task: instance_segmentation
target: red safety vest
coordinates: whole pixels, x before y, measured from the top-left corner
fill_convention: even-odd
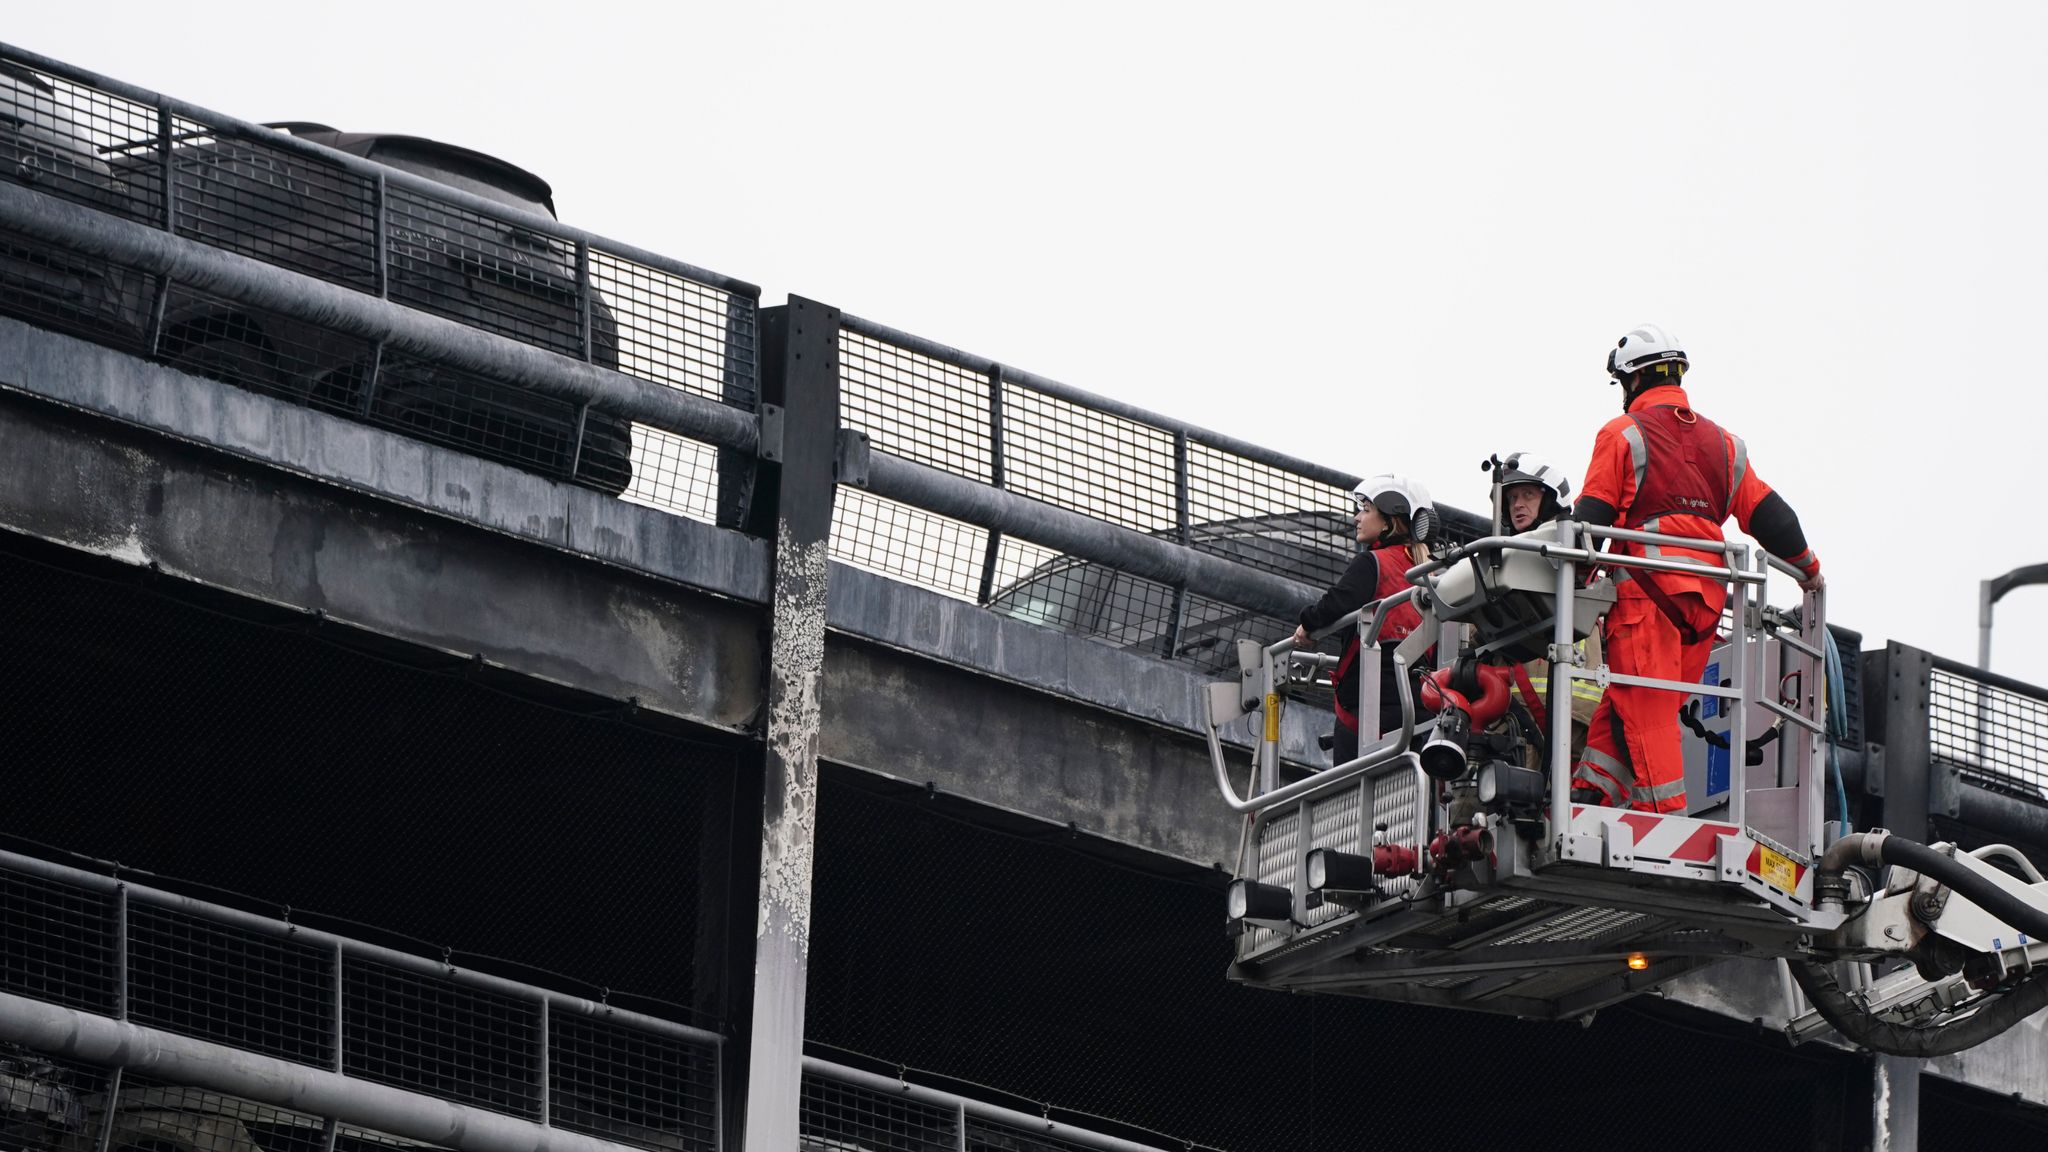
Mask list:
[[[1714,539],[1720,539],[1719,526],[1729,518],[1732,502],[1727,434],[1717,425],[1687,408],[1657,404],[1629,414],[1645,445],[1646,465],[1621,527],[1635,529],[1665,515],[1682,514],[1702,518],[1714,527]]]
[[[1405,544],[1380,547],[1372,552],[1379,571],[1373,601],[1382,600],[1411,587],[1405,577],[1406,570],[1414,564]],[[1358,636],[1354,629],[1347,643],[1334,676],[1338,688],[1333,704],[1337,721],[1355,733],[1358,729],[1358,717],[1345,703],[1342,683],[1362,651]],[[1410,602],[1401,604],[1390,611],[1380,633],[1380,643],[1398,642],[1410,636],[1421,623],[1421,613]]]
[[[1724,539],[1720,528],[1731,514],[1733,494],[1730,487],[1729,437],[1718,425],[1688,408],[1672,405],[1653,405],[1628,414],[1643,442],[1644,457],[1635,492],[1620,526],[1624,528],[1671,532],[1658,523],[1663,517],[1677,515],[1696,517],[1709,531],[1677,533],[1717,541]],[[1705,640],[1690,624],[1653,572],[1637,569],[1628,573],[1689,644]],[[1630,543],[1617,546],[1627,555],[1647,555],[1644,546]],[[1699,554],[1701,561],[1715,564],[1718,560]]]

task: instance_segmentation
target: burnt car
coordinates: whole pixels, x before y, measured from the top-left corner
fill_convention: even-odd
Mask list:
[[[1165,655],[1212,672],[1236,669],[1235,640],[1241,637],[1268,642],[1292,631],[1294,623],[1200,597],[1188,596],[1174,652],[1161,653],[1173,629],[1174,599],[1172,589],[1098,563],[1064,556],[1043,562],[1012,583],[993,592],[985,607],[1014,618],[1092,637],[1126,650]],[[1303,511],[1198,524],[1190,528],[1189,543],[1197,549],[1251,566],[1279,572],[1318,588],[1335,582],[1352,558],[1348,517],[1333,512]]]
[[[314,325],[234,307],[195,293],[175,293],[165,310],[158,352],[165,358],[236,383],[404,429],[413,434],[615,494],[630,482],[631,422],[514,386],[416,359],[396,357]],[[584,324],[573,244],[394,185],[387,191],[386,284],[391,300],[578,359],[584,356]],[[186,143],[172,152],[181,231],[366,292],[376,289],[375,226],[368,185],[292,153],[246,140],[213,138]],[[289,122],[272,128],[424,177],[525,212],[554,216],[551,187],[538,176],[479,152],[411,136],[341,132],[322,125]],[[617,324],[601,300],[589,305],[590,359],[601,367],[618,367]]]
[[[1269,643],[1293,632],[1296,622],[1189,595],[1173,652],[1162,651],[1173,631],[1174,599],[1172,589],[1098,563],[1062,555],[1043,562],[1008,585],[994,590],[984,606],[1013,618],[1095,638],[1126,650],[1162,655],[1217,674],[1236,671],[1235,641],[1242,638]],[[1193,524],[1187,542],[1197,550],[1288,577],[1316,590],[1335,584],[1356,554],[1351,517],[1339,512],[1308,509]],[[1488,533],[1487,521],[1470,513],[1438,504],[1450,540],[1463,543]],[[1153,534],[1177,539],[1177,530]]]
[[[244,387],[390,427],[615,495],[630,483],[631,422],[509,384],[378,349],[369,342],[0,232],[0,311]],[[393,182],[383,191],[387,229],[379,277],[376,180],[283,144],[269,132],[229,133],[178,120],[169,139],[174,232],[255,258],[579,359],[618,367],[617,321],[600,299],[580,299],[575,244],[521,226],[514,215],[475,211]],[[164,169],[154,117],[10,62],[0,62],[0,177],[127,218],[162,226]],[[520,212],[553,217],[552,190],[539,176],[479,152],[411,136],[341,132],[323,125],[290,122],[270,128],[435,181]]]
[[[86,1104],[70,1070],[58,1062],[14,1044],[0,1043],[0,1148],[25,1152],[80,1152],[88,1134]]]
[[[131,189],[107,158],[100,136],[52,80],[16,64],[0,60],[0,178],[129,218],[146,217],[158,202],[155,188]],[[0,311],[54,328],[135,350],[140,348],[147,300],[145,278],[134,272],[0,232]]]

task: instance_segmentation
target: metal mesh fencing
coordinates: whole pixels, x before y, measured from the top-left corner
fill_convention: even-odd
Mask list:
[[[804,1149],[870,1149],[876,1152],[957,1152],[959,1141],[959,1112],[897,1097],[807,1072],[802,1079],[799,1120]]]
[[[113,897],[103,892],[51,881],[0,867],[0,936],[8,945],[0,955],[0,989],[37,999],[98,1012],[112,1011],[117,1001],[118,970],[113,925]]]
[[[521,228],[510,220],[448,204],[409,189],[391,188],[388,193],[389,296],[397,302],[570,357],[584,359],[584,323],[597,327],[595,311],[588,319],[582,315],[576,244]],[[616,347],[606,347],[605,358],[616,361]]]
[[[1992,683],[1959,670],[1936,667],[1930,677],[1928,710],[1930,751],[1934,757],[1959,767],[1968,781],[2001,792],[2048,803],[2048,694],[2036,689],[2024,692],[2006,682]]]
[[[431,1152],[444,1146],[402,1139],[382,1133],[347,1125],[337,1125],[335,1145],[336,1152]]]
[[[160,1080],[124,1074],[116,1102],[110,1148],[175,1152],[324,1152],[326,1121],[321,1117]]]
[[[655,1150],[713,1147],[718,1139],[716,1106],[719,1071],[715,1049],[622,1026],[614,1022],[556,1011],[551,1013],[549,1073],[553,1125]]]
[[[173,232],[274,265],[366,292],[377,288],[376,244],[377,226],[376,181],[334,160],[319,158],[280,145],[280,133],[248,134],[180,117],[171,118],[168,159],[173,175]],[[160,145],[153,143],[126,151],[123,177],[143,186],[160,177],[164,156]]]
[[[209,377],[270,396],[345,416],[366,416],[375,411],[368,389],[376,350],[371,342],[326,331],[268,311],[237,304],[218,296],[177,284],[163,289],[161,310],[154,317],[156,359],[184,371]]]
[[[156,279],[137,270],[89,258],[0,231],[0,312],[51,330],[102,343],[137,355],[147,350],[150,305],[156,290]]]
[[[53,74],[40,72],[0,58],[0,167],[0,172],[39,190],[129,219],[161,221],[162,181],[134,178],[136,160],[158,147],[165,124],[156,108]]]
[[[188,1152],[435,1152],[440,1146],[342,1124],[317,1114],[275,1106],[176,1082],[59,1058],[15,1045],[0,1044],[0,1143],[13,1152]]]
[[[967,1147],[970,1152],[1095,1152],[1092,1145],[1066,1140],[1044,1132],[1036,1132],[1017,1126],[970,1117],[967,1127]]]
[[[1348,489],[1331,473],[1254,458],[1203,432],[1170,425],[854,318],[845,319],[840,344],[844,422],[868,435],[873,448],[1088,516],[1320,586],[1332,583],[1354,554]],[[1293,628],[1291,623],[1189,595],[1180,589],[1047,549],[844,490],[833,534],[834,558],[1037,623],[1212,670],[1233,664],[1237,638],[1269,642]]]
[[[1172,432],[1006,381],[1003,391],[1004,485],[1017,493],[1137,531],[1165,536],[1176,533],[1181,522],[1177,496],[1176,438]]]
[[[757,293],[694,277],[559,226],[490,211],[391,170],[316,149],[279,131],[207,118],[168,100],[161,107],[106,90],[48,61],[0,60],[0,178],[309,276],[372,294],[514,340],[743,408],[755,408],[759,395]],[[383,424],[484,456],[691,517],[716,520],[744,500],[745,476],[701,464],[713,449],[501,383],[375,352],[367,343],[0,232],[0,312],[291,401]]]
[[[855,329],[842,328],[839,343],[842,423],[867,434],[873,448],[984,483],[996,480],[990,378],[956,364],[894,345]]]
[[[0,1146],[12,1152],[78,1152],[97,1148],[104,1117],[109,1074],[106,1070],[7,1043],[0,1043]]]
[[[128,1014],[139,1023],[305,1063],[325,1066],[333,1063],[332,1029],[323,1022],[333,1018],[334,958],[329,950],[208,920],[174,909],[133,902],[127,909]]]
[[[0,825],[13,856],[0,863],[0,990],[109,1017],[123,1013],[138,1024],[327,1070],[343,1047],[349,1075],[535,1119],[545,1062],[551,1122],[609,1140],[664,1150],[713,1146],[722,974],[696,970],[703,938],[724,932],[724,906],[705,890],[726,881],[725,811],[715,806],[734,767],[731,752],[650,731],[557,695],[524,700],[479,678],[473,664],[438,672],[349,647],[299,622],[279,628],[186,602],[158,586],[95,578],[0,547],[0,690],[14,703],[8,800]],[[115,879],[51,868],[63,855],[40,844],[126,862],[126,932]],[[240,905],[229,913],[133,881],[135,867],[177,876],[188,896]],[[543,987],[610,1004],[595,1014],[556,1006],[539,1025]],[[342,937],[353,943],[337,985],[333,949]],[[106,700],[122,700],[120,722],[108,722]],[[401,964],[380,948],[431,959]],[[520,982],[518,995],[479,971]]]
[[[841,488],[835,498],[830,548],[832,558],[861,569],[919,585],[962,599],[976,600],[980,595],[988,535],[987,530],[851,488]]]
[[[345,1073],[532,1119],[541,1115],[540,1066],[541,1004],[371,961],[351,960],[344,963],[343,1004],[344,1069]]]
[[[1104,565],[1068,557],[1015,538],[1004,538],[996,555],[989,607],[1015,618],[1083,635],[1125,649],[1166,656],[1175,636],[1177,593],[1172,586],[1135,576]]]
[[[352,954],[349,943],[295,939],[289,924],[228,924],[204,905],[162,906],[153,890],[130,886],[121,900],[30,868],[24,858],[12,857],[0,869],[0,908],[10,929],[0,947],[6,990],[103,1014],[122,1014],[140,1024],[320,1068],[334,1068],[337,1038],[343,1074],[535,1120],[544,1119],[608,1139],[656,1149],[713,1147],[717,1138],[718,1048],[714,1037],[653,1030],[615,1015],[592,1019],[546,1003],[547,993],[534,987],[521,995],[461,980],[453,969],[441,974]],[[119,977],[117,939],[126,939],[125,986]]]
[[[623,499],[706,522],[731,523],[742,500],[746,493],[732,484],[722,483],[718,448],[645,425],[633,424],[630,429],[631,475]]]

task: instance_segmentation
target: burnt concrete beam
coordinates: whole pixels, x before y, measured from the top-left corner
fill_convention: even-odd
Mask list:
[[[398,434],[150,362],[127,354],[0,316],[0,384],[120,421],[484,528],[759,604],[767,601],[768,555],[764,542]]]
[[[431,649],[474,657],[529,676],[620,699],[638,697],[642,706],[720,730],[745,731],[761,707],[760,608],[568,558],[505,534],[463,525],[288,472],[253,468],[230,457],[0,389],[0,528],[267,602],[326,614],[330,619]],[[503,494],[519,478],[485,476],[482,490]]]
[[[1188,666],[1159,659],[1155,654],[1122,650],[1099,641],[1015,619],[926,589],[835,563],[831,573],[828,623],[833,631],[972,670],[981,675],[1029,687],[1200,738],[1206,719],[1203,693],[1213,677]],[[1327,767],[1330,758],[1315,742],[1331,728],[1332,714],[1326,709],[1298,705],[1283,711],[1282,758],[1294,764]],[[1228,725],[1222,734],[1225,742],[1249,749],[1254,736],[1241,725]]]
[[[993,678],[968,679],[946,664],[834,634],[828,647],[820,756],[835,763],[916,783],[931,783],[944,792],[1201,865],[1234,861],[1241,822],[1219,801],[1206,748],[1194,736]]]
[[[0,404],[9,427],[0,526],[169,571],[212,586],[308,610],[439,650],[480,654],[509,668],[735,732],[747,730],[764,680],[756,606],[767,599],[767,543],[160,365],[0,317],[0,383],[109,420],[91,420],[19,395]],[[937,781],[954,793],[1206,864],[1235,851],[1235,827],[1213,803],[1213,774],[1200,748],[1204,676],[1191,668],[999,615],[958,599],[835,564],[828,578],[831,630],[950,668],[942,677],[900,662],[902,673],[942,685],[932,707],[955,718],[984,712],[991,698],[1032,717],[1039,736],[1067,726],[1092,733],[1098,749],[1163,741],[1176,752],[1143,753],[1142,783],[1117,783],[1115,758],[1067,759],[1053,742],[1018,747],[1009,779],[899,768],[868,752],[849,759],[887,775]],[[1331,724],[1327,711],[1293,707],[1283,717],[1283,756],[1298,763],[1327,764],[1314,739]],[[1224,738],[1244,748],[1247,733],[1230,725]],[[603,560],[598,566],[529,545]],[[843,735],[851,746],[867,738],[858,728]]]

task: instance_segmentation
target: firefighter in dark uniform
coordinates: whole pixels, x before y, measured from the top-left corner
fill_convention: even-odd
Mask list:
[[[1355,536],[1365,547],[1324,595],[1301,611],[1295,641],[1298,648],[1310,648],[1310,633],[1324,628],[1353,611],[1411,587],[1404,576],[1407,569],[1426,560],[1437,533],[1437,517],[1427,491],[1418,483],[1395,475],[1383,475],[1362,482],[1353,492]],[[1359,747],[1359,719],[1355,712],[1359,690],[1359,641],[1354,631],[1347,641],[1336,675],[1336,725],[1333,733],[1332,764],[1342,764],[1357,758]],[[1383,733],[1399,728],[1400,712],[1393,661],[1394,648],[1422,623],[1419,611],[1405,603],[1391,611],[1379,635],[1382,669],[1379,730]]]

